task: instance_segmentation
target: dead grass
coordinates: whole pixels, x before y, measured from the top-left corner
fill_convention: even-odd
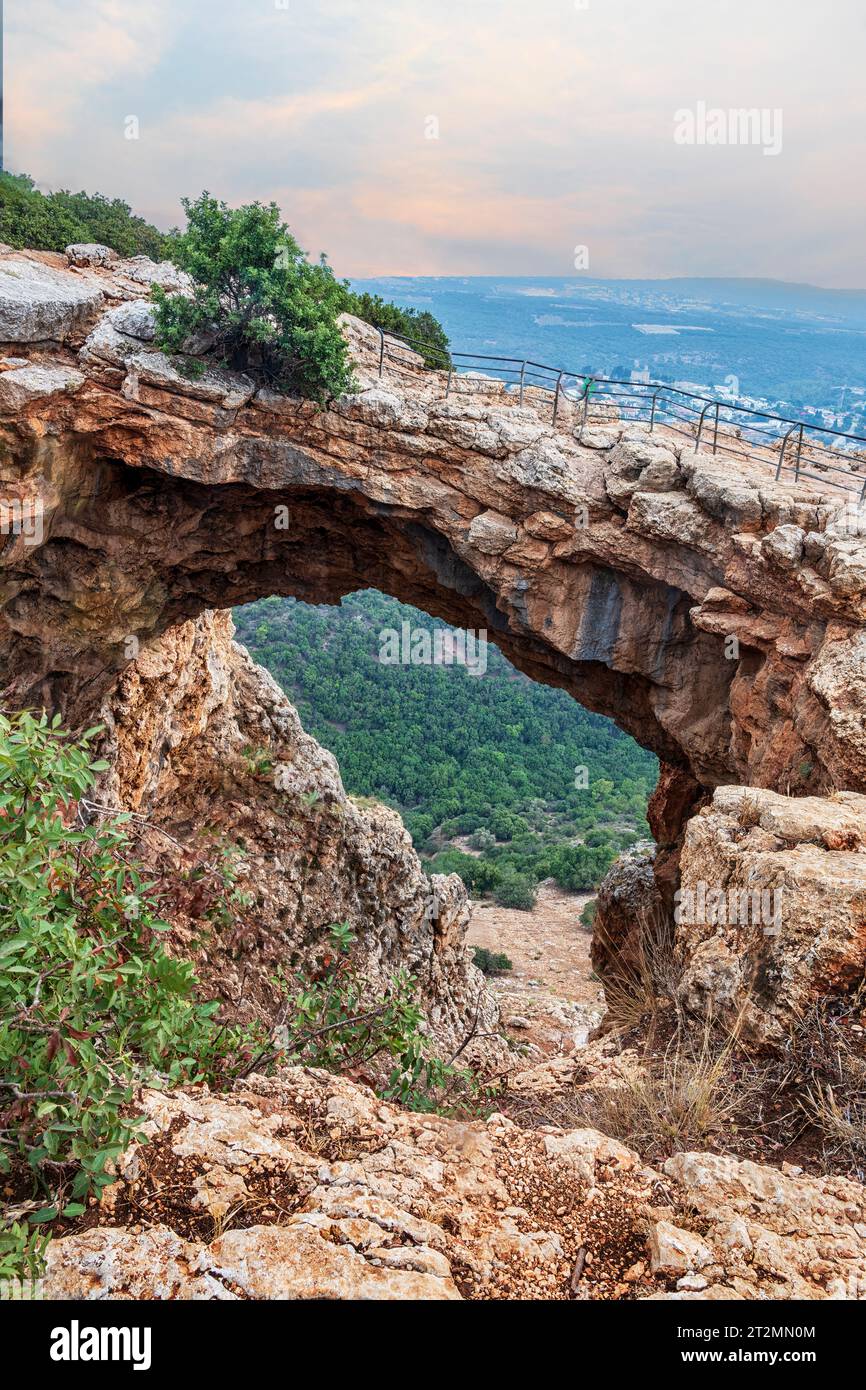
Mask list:
[[[790,1076],[801,1091],[799,1105],[806,1120],[816,1126],[821,1135],[828,1166],[845,1168],[860,1181],[866,1181],[866,1056],[862,1034],[857,1042],[850,1031],[852,1017],[860,1015],[863,1000],[859,996],[850,1003],[848,1012],[834,1018],[817,1007],[804,1018],[791,1042]]]
[[[696,1036],[677,1033],[658,1056],[646,1055],[642,1069],[627,1070],[614,1086],[588,1089],[573,1095],[573,1119],[622,1141],[652,1161],[692,1148],[718,1147],[749,1124],[748,1116],[763,1087],[758,1072],[744,1065],[738,1057],[736,1031],[721,1040],[709,1024]]]
[[[600,926],[594,927],[599,939],[609,946],[609,959],[616,959],[616,969],[606,971],[603,982],[607,1007],[606,1024],[626,1034],[640,1027],[652,1035],[662,1016],[675,1006],[679,971],[675,957],[672,926],[661,909],[642,911],[638,916],[636,931],[629,940],[627,953],[611,949]]]
[[[845,1174],[866,1183],[866,1034],[863,1030],[866,989],[842,1001],[819,1001],[779,1048],[752,1047],[742,1038],[749,997],[743,998],[736,1018],[696,1020],[678,1004],[679,969],[671,928],[662,915],[648,912],[612,956],[616,973],[606,970],[604,982],[608,1011],[604,1024],[630,1053],[638,1053],[636,1064],[613,1068],[595,1082],[578,1072],[568,1089],[547,1095],[509,1096],[503,1108],[522,1126],[592,1127],[635,1148],[648,1162],[658,1162],[683,1149],[712,1150],[762,1162],[791,1161],[816,1172]]]
[[[752,828],[760,824],[761,816],[761,805],[759,797],[753,793],[743,797],[740,807],[738,818],[741,828]]]
[[[838,1095],[830,1085],[818,1083],[813,1090],[807,1092],[803,1105],[804,1110],[822,1134],[828,1159],[845,1160],[861,1182],[866,1180],[866,1096]]]

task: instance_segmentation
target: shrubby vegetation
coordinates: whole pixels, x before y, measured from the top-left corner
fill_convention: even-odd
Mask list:
[[[436,1055],[423,1031],[423,1014],[417,999],[417,982],[403,970],[395,973],[382,996],[371,1002],[367,983],[352,959],[351,947],[356,938],[347,923],[332,925],[319,964],[313,971],[289,978],[281,974],[275,981],[286,999],[278,1031],[286,1030],[282,1058],[344,1074],[368,1074],[368,1068],[386,1063],[385,1080],[378,1090],[384,1098],[396,1100],[411,1109],[425,1111],[441,1109],[446,1098],[457,1092],[465,1100],[477,1091],[471,1070],[456,1068]],[[254,1058],[252,1065],[261,1065],[262,1058]]]
[[[129,206],[120,199],[110,199],[100,194],[74,193],[65,190],[47,194],[40,193],[29,176],[1,173],[0,178],[0,241],[17,248],[60,251],[72,243],[92,242],[110,246],[124,258],[142,254],[158,260],[168,256],[172,239],[133,213]]]
[[[428,311],[413,308],[405,309],[367,292],[358,293],[348,290],[344,309],[387,333],[410,340],[412,347],[419,352],[428,366],[434,369],[447,369],[450,363],[450,343],[444,329],[437,319]]]
[[[324,257],[310,263],[281,218],[278,206],[257,203],[233,209],[204,192],[196,201],[182,200],[188,226],[173,242],[172,259],[192,277],[193,295],[169,294],[157,285],[153,292],[157,305],[157,342],[166,352],[183,353],[191,339],[203,339],[212,354],[234,369],[253,372],[277,390],[293,390],[324,403],[351,390],[352,379],[346,344],[336,321],[345,303],[346,291],[335,278]]]
[[[200,1002],[193,965],[168,955],[161,941],[170,926],[161,915],[150,883],[131,855],[124,816],[90,818],[84,799],[102,765],[93,761],[90,746],[96,729],[74,742],[55,720],[25,712],[0,719],[0,1173],[29,1169],[34,1190],[45,1193],[44,1206],[31,1220],[37,1224],[83,1213],[85,1199],[111,1181],[108,1167],[138,1130],[132,1103],[136,1085],[148,1080],[167,1086],[205,1079],[215,1082],[242,1062],[251,1041],[245,1032],[216,1025],[217,1003]],[[29,1254],[18,1233],[7,1229],[2,1240],[23,1258]]]
[[[380,630],[399,627],[403,620],[430,627],[433,620],[378,593],[367,592],[345,599],[341,608],[310,607],[289,599],[268,599],[235,612],[239,638],[278,680],[296,704],[307,729],[337,756],[347,790],[383,801],[399,810],[429,868],[438,872],[458,872],[474,895],[493,895],[506,906],[531,907],[538,881],[551,876],[568,891],[592,891],[617,853],[648,833],[645,804],[656,779],[657,761],[607,720],[584,710],[564,692],[532,684],[491,647],[485,677],[470,676],[462,667],[389,666],[378,663]],[[588,788],[575,787],[575,767],[588,768]]]
[[[507,954],[500,952],[493,952],[486,948],[475,946],[473,950],[473,962],[485,975],[494,975],[512,970],[513,965]]]
[[[346,343],[336,320],[347,311],[388,332],[411,337],[430,366],[448,365],[448,340],[440,324],[429,313],[402,309],[374,295],[353,293],[347,282],[337,280],[324,256],[311,263],[294,238],[276,205],[255,203],[233,209],[205,192],[197,200],[181,200],[187,219],[186,230],[172,239],[171,255],[176,264],[193,278],[193,295],[169,294],[157,286],[153,292],[158,305],[157,342],[167,352],[183,354],[191,342],[205,343],[208,351],[234,369],[249,371],[279,391],[294,391],[323,404],[350,391],[353,383]],[[201,371],[200,363],[191,360],[187,369]]]
[[[139,1132],[134,1095],[142,1083],[167,1087],[205,1081],[217,1087],[278,1062],[302,1061],[344,1073],[386,1061],[380,1093],[417,1109],[442,1108],[451,1096],[475,1102],[472,1076],[435,1056],[425,1035],[414,979],[399,973],[376,998],[351,959],[352,931],[345,925],[332,927],[317,969],[281,982],[286,1003],[277,1029],[263,1024],[242,1028],[217,1020],[218,1001],[202,1001],[194,965],[169,953],[164,944],[176,912],[207,918],[218,931],[232,928],[249,903],[239,886],[238,849],[229,845],[211,861],[158,886],[135,859],[126,814],[101,812],[87,797],[96,776],[106,768],[90,752],[97,728],[74,740],[55,718],[23,712],[0,718],[0,1171],[9,1192],[43,1200],[27,1222],[0,1222],[0,1278],[38,1276],[44,1253],[44,1232],[57,1219],[83,1216],[87,1200],[112,1181],[111,1164]]]

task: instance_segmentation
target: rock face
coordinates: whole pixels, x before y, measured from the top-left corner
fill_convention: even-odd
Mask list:
[[[681,885],[678,896],[676,939],[681,968],[680,998],[689,1011],[739,1022],[745,1035],[763,1042],[782,1043],[817,1004],[854,996],[863,981],[866,956],[866,796],[841,791],[829,798],[789,798],[761,789],[728,787],[717,789],[712,803],[688,823],[681,862]]]
[[[599,887],[591,950],[593,968],[603,980],[615,975],[626,984],[640,980],[644,962],[644,944],[649,934],[665,921],[665,907],[660,896],[654,871],[654,855],[638,849],[619,856]]]
[[[20,699],[41,699],[82,717],[126,663],[129,638],[145,642],[202,611],[277,592],[326,602],[370,583],[462,626],[483,629],[532,676],[567,688],[586,706],[612,716],[700,790],[735,781],[806,795],[866,784],[863,602],[866,551],[832,489],[775,483],[769,470],[691,452],[687,443],[611,422],[603,437],[581,443],[571,403],[564,402],[555,429],[545,393],[529,392],[523,406],[495,380],[459,377],[447,397],[445,375],[422,372],[411,352],[389,355],[378,378],[379,335],[356,321],[346,326],[357,361],[358,392],[327,410],[256,387],[249,379],[215,371],[190,382],[153,346],[151,314],[130,304],[167,271],[139,260],[72,271],[58,256],[0,256],[0,339],[40,344],[40,366],[78,368],[85,385],[6,404],[4,485],[25,490],[45,509],[43,544],[7,558],[1,671]]]
[[[220,1299],[259,1298],[461,1299],[532,1298],[557,1299],[813,1299],[866,1297],[866,1190],[847,1179],[815,1179],[713,1155],[685,1152],[666,1162],[663,1174],[644,1166],[636,1153],[592,1130],[524,1131],[500,1114],[470,1123],[406,1113],[378,1101],[370,1090],[319,1072],[292,1069],[271,1080],[253,1076],[232,1096],[215,1097],[203,1092],[144,1095],[147,1142],[120,1160],[118,1179],[89,1218],[100,1223],[54,1240],[49,1248],[46,1298]],[[580,1250],[587,1256],[579,1279],[573,1278]]]
[[[49,342],[64,344],[72,340],[78,341],[93,323],[106,299],[99,283],[86,277],[73,275],[38,260],[17,256],[5,256],[0,263],[0,342],[22,344]]]
[[[180,625],[148,647],[124,673],[98,717],[106,727],[105,751],[112,765],[101,792],[102,800],[144,815],[158,831],[144,830],[146,860],[173,873],[178,866],[172,837],[187,846],[209,845],[215,831],[224,845],[243,845],[241,886],[253,899],[232,936],[211,930],[201,945],[202,921],[177,926],[173,947],[194,957],[204,981],[243,1018],[273,1016],[279,1001],[272,977],[293,962],[302,967],[320,951],[330,923],[349,922],[357,936],[356,957],[375,992],[384,988],[398,969],[415,976],[428,1023],[441,1049],[457,1050],[473,1023],[485,1042],[471,1043],[464,1055],[497,1056],[502,1044],[491,1038],[499,1012],[465,946],[469,907],[465,888],[458,876],[425,875],[398,815],[380,804],[359,806],[345,794],[335,759],[303,731],[296,713],[272,678],[232,641],[230,616],[223,612]]]

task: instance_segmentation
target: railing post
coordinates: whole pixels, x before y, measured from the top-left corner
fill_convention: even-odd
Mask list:
[[[799,429],[797,451],[795,461],[795,481],[799,482],[800,466],[804,435],[804,426],[801,422]]]
[[[713,454],[716,455],[717,451],[719,427],[719,403],[717,402],[715,406],[715,419],[714,426],[713,449]]]
[[[654,428],[654,423],[657,399],[659,392],[658,388],[654,392],[652,397],[651,412],[649,427],[649,431],[652,432]]]
[[[786,450],[788,442],[792,435],[798,427],[794,424],[785,434],[782,440],[779,458],[775,476],[776,481],[780,480],[783,467]]]
[[[712,403],[708,401],[705,406],[701,414],[697,431],[695,447],[694,451],[696,454],[699,450],[705,417]]]
[[[557,379],[553,411],[552,424],[555,426],[557,420],[558,408],[558,404],[561,384],[564,373],[561,371]]]
[[[525,377],[527,362],[524,360],[522,364],[520,378],[519,403],[522,407],[524,399],[524,391]]]
[[[588,414],[588,408],[590,388],[592,383],[592,377],[587,377],[585,384],[583,396],[583,417],[581,427],[581,432],[586,427]]]
[[[383,369],[385,350],[385,336],[384,332],[380,327],[380,348],[379,371],[379,377],[381,378],[383,374]]]

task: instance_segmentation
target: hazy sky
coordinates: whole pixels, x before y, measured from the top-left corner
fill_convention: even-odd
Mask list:
[[[6,164],[50,187],[88,187],[121,196],[164,228],[180,221],[179,196],[207,189],[230,202],[276,199],[307,251],[326,250],[340,274],[572,274],[577,246],[586,246],[592,276],[763,275],[835,286],[866,287],[864,135],[866,131],[866,8],[860,0],[468,0],[64,0],[6,0]],[[699,101],[711,109],[761,108],[782,138],[780,154],[765,154],[762,144],[676,143],[675,112],[697,112]]]

